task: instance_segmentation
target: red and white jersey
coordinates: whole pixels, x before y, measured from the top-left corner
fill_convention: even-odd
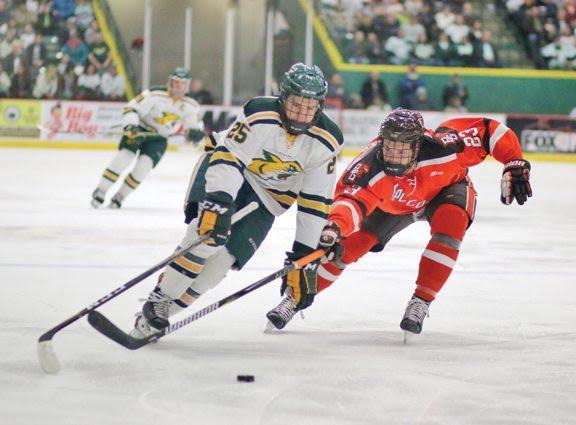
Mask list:
[[[489,154],[502,163],[523,157],[520,144],[515,133],[502,123],[485,117],[452,119],[444,122],[434,131],[427,130],[417,160],[417,164],[411,172],[399,177],[384,174],[379,158],[378,139],[373,140],[363,152],[353,160],[339,180],[334,197],[334,203],[328,219],[340,225],[343,237],[359,230],[362,219],[378,208],[390,214],[407,214],[417,212],[423,208],[445,187],[462,180],[467,174],[468,168],[482,162]]]

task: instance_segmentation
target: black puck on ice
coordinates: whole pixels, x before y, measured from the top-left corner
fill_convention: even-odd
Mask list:
[[[254,382],[255,378],[254,375],[237,375],[237,381],[240,382]]]

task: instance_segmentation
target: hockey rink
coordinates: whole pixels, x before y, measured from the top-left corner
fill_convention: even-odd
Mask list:
[[[94,210],[89,206],[90,195],[114,152],[25,149],[0,149],[0,425],[150,425],[219,424],[252,425],[416,424],[431,425],[555,425],[576,423],[576,164],[533,162],[532,181],[534,196],[523,206],[503,206],[499,200],[500,164],[490,160],[470,170],[479,195],[477,219],[466,236],[455,271],[432,306],[422,334],[404,344],[399,323],[412,292],[420,255],[428,240],[428,224],[416,223],[395,237],[383,253],[370,254],[348,269],[336,284],[317,297],[314,305],[280,332],[265,335],[265,313],[280,301],[278,280],[138,351],[129,351],[98,334],[83,318],[54,336],[53,345],[63,368],[58,375],[44,375],[35,356],[38,336],[171,254],[185,232],[182,210],[183,196],[198,152],[192,150],[169,153],[120,210]],[[282,267],[284,252],[291,248],[295,215],[293,211],[278,219],[263,246],[243,271],[229,273],[225,281],[178,318],[216,301]],[[127,331],[154,282],[156,274],[102,307],[101,311]],[[236,382],[239,374],[255,375],[254,383]],[[340,161],[340,171],[349,159]]]

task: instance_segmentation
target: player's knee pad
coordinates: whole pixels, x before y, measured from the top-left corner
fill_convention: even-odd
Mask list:
[[[203,269],[199,276],[194,280],[190,286],[190,289],[195,293],[200,295],[213,288],[224,279],[227,273],[235,262],[235,258],[229,253],[227,249],[221,249],[219,252],[207,259]]]
[[[128,167],[133,160],[137,154],[126,149],[120,149],[116,155],[113,159],[108,168],[117,174],[121,174],[124,169]]]
[[[137,160],[133,170],[130,173],[133,178],[141,182],[150,172],[153,168],[153,161],[149,156],[145,155],[140,155]]]
[[[435,237],[438,235],[443,235],[458,241],[462,241],[467,228],[469,224],[469,217],[465,210],[457,205],[449,204],[445,204],[438,207],[431,220],[431,234]]]

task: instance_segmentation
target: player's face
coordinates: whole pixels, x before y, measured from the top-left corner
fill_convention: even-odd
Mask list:
[[[289,95],[285,102],[285,112],[288,119],[292,121],[304,124],[310,124],[313,120],[319,105],[319,101],[316,99],[306,98],[301,96]]]
[[[394,164],[406,166],[410,164],[413,160],[417,152],[417,147],[414,146],[414,144],[401,141],[384,140],[382,150],[383,159],[387,162]]]
[[[188,90],[189,84],[189,80],[180,79],[174,78],[173,77],[170,81],[170,92],[172,96],[177,98],[179,97],[183,97],[186,93]]]

